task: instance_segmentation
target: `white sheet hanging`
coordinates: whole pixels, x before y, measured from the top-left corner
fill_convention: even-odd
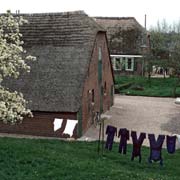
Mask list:
[[[173,136],[176,136],[179,143],[180,145],[180,135],[178,134],[173,134]]]
[[[180,135],[176,135],[177,138],[180,145]]]
[[[61,128],[63,120],[64,119],[55,118],[53,123],[54,125],[54,131],[56,131]]]
[[[63,133],[64,134],[69,134],[70,136],[70,138],[73,134],[74,129],[76,125],[78,122],[77,120],[71,120],[67,119],[67,121],[65,129]]]

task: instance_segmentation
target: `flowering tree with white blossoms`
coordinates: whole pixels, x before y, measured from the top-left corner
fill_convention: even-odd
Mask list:
[[[23,48],[22,34],[20,32],[19,27],[25,23],[27,23],[26,19],[25,21],[20,15],[13,17],[13,16],[10,11],[7,11],[7,13],[3,15],[0,15],[0,120],[4,122],[5,123],[9,123],[14,124],[18,122],[22,121],[24,116],[32,116],[32,114],[30,110],[26,108],[27,102],[23,97],[22,93],[16,91],[12,92],[8,89],[2,85],[3,80],[8,77],[15,78],[15,79],[19,77],[20,71],[21,70],[25,70],[26,72],[30,72],[30,67],[27,63],[27,61],[31,61],[36,59],[35,57],[26,55],[26,51]]]

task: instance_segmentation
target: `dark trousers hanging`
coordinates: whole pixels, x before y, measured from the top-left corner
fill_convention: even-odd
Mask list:
[[[162,152],[162,147],[165,137],[164,135],[159,135],[157,140],[155,139],[155,135],[153,134],[149,134],[148,136],[150,144],[150,153],[149,160],[148,158],[149,163],[152,163],[152,161],[156,161],[154,162],[159,161],[161,166],[162,164],[163,166],[163,160],[161,150]]]
[[[131,134],[133,145],[133,149],[132,153],[131,160],[134,160],[135,157],[139,157],[139,161],[140,163],[142,158],[141,153],[141,147],[143,142],[146,137],[146,134],[144,133],[140,133],[139,139],[138,137],[137,139],[137,133],[134,131],[132,131]]]
[[[127,140],[125,139],[121,139],[119,146],[119,153],[121,153],[126,154],[127,148]]]
[[[129,138],[129,130],[126,129],[126,128],[122,128],[119,130],[118,137],[120,137],[119,149],[119,153],[121,153],[126,154],[127,148],[127,141]]]
[[[107,138],[105,146],[106,149],[111,150],[112,150],[113,143],[114,139],[114,136],[117,135],[117,128],[113,126],[108,125],[106,129]]]
[[[166,144],[168,153],[172,154],[175,153],[176,147],[176,136],[171,136],[167,135],[166,138]]]

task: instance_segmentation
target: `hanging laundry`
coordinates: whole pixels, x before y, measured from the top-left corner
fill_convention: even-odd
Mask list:
[[[178,145],[177,147],[179,150],[180,146],[180,135],[178,133],[176,136],[178,141]]]
[[[153,134],[149,134],[148,136],[150,144],[150,156],[148,160],[150,164],[151,163],[153,162],[151,161],[156,161],[154,162],[160,161],[160,165],[163,165],[163,161],[161,153],[162,149],[162,147],[165,137],[165,135],[159,135],[157,140],[155,139],[155,135]]]
[[[180,135],[176,135],[177,138],[180,145]]]
[[[56,131],[61,128],[63,120],[64,119],[55,118],[53,123],[54,125],[54,131]]]
[[[180,145],[180,135],[178,134],[174,134],[171,136],[176,136],[179,143]]]
[[[71,120],[67,119],[67,121],[65,129],[63,133],[64,134],[69,134],[70,137],[72,137],[73,133],[74,130],[76,125],[78,122],[77,120]]]
[[[176,145],[176,136],[171,136],[167,135],[166,137],[166,141],[167,149],[168,153],[172,154],[175,153]]]
[[[108,125],[106,129],[107,138],[105,148],[109,150],[113,150],[112,149],[114,138],[115,134],[117,137],[117,128],[113,126]]]
[[[133,158],[139,156],[139,161],[140,163],[142,158],[141,157],[141,147],[143,142],[146,137],[146,133],[140,133],[139,138],[137,138],[137,134],[136,131],[131,131],[131,135],[133,144],[133,148],[131,160],[133,161],[135,159]]]
[[[120,137],[119,152],[120,153],[124,152],[122,153],[125,154],[126,154],[127,148],[127,140],[129,140],[129,130],[126,129],[126,128],[122,128],[119,130],[118,137]]]

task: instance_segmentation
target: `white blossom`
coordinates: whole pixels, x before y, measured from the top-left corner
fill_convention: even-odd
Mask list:
[[[0,15],[0,120],[4,122],[5,123],[10,123],[14,124],[17,122],[22,121],[24,116],[28,116],[32,117],[32,114],[30,110],[26,108],[27,104],[27,101],[23,98],[23,94],[15,91],[13,92],[10,91],[2,85],[3,79],[7,77],[18,78],[20,74],[20,70],[25,70],[23,71],[29,72],[30,70],[30,66],[25,62],[29,61],[33,61],[37,59],[36,58],[30,55],[26,55],[26,50],[24,50],[22,45],[25,43],[21,40],[22,35],[19,30],[19,26],[23,25],[25,23],[29,23],[20,16],[13,17],[10,11],[7,11],[7,14],[3,15]]]

